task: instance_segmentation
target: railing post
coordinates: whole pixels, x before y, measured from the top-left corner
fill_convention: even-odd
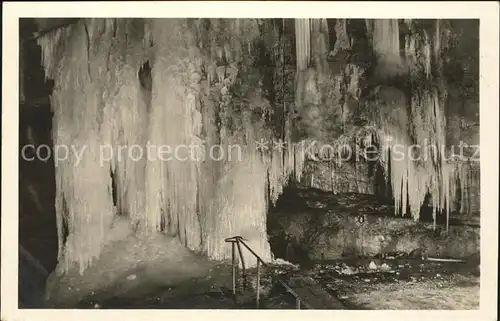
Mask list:
[[[234,241],[232,243],[231,241],[232,247],[232,281],[233,291],[233,295],[236,296],[236,247],[235,249],[236,245]]]
[[[297,296],[296,299],[296,307],[297,309],[301,309],[301,302],[299,298]]]
[[[243,282],[243,289],[247,288],[246,287],[246,270],[245,263],[241,246],[240,241],[240,240],[235,241],[237,242],[238,249],[239,255],[241,262],[242,266]]]
[[[256,304],[257,308],[259,308],[260,292],[260,261],[257,257],[257,273],[256,290]]]

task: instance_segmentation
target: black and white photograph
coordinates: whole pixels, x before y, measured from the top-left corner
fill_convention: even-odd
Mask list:
[[[19,10],[9,39],[14,47],[4,57],[10,56],[9,88],[2,87],[12,100],[2,103],[2,128],[10,121],[11,133],[2,130],[2,205],[2,236],[2,320],[25,320],[19,313],[30,310],[218,310],[449,310],[497,311],[483,302],[496,303],[498,219],[498,107],[498,5],[479,2],[471,17],[411,17],[404,9],[376,17],[388,4],[371,14],[352,16],[325,9],[319,16],[265,11],[263,16],[248,17],[207,11],[205,15],[166,16],[169,3],[126,4],[114,1],[105,12],[120,11],[119,16],[103,16],[95,3],[64,15],[51,13],[27,15]],[[488,43],[481,37],[487,24],[497,28]],[[129,9],[128,16],[122,7],[149,9],[149,15]],[[294,3],[275,3],[282,11]],[[485,80],[494,96],[483,92]],[[220,2],[218,8],[238,4]],[[246,3],[257,8],[264,3]]]

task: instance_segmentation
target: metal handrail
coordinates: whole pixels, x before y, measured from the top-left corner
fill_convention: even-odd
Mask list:
[[[232,264],[233,294],[236,298],[236,247],[238,247],[239,256],[241,260],[243,272],[243,276],[245,277],[245,264],[241,247],[241,243],[257,260],[257,273],[256,296],[256,302],[257,308],[259,307],[260,295],[260,265],[263,265],[265,267],[269,267],[256,252],[251,249],[241,236],[235,236],[225,239],[225,242],[232,243]],[[288,292],[294,296],[296,301],[296,308],[299,309],[301,308],[301,302],[304,301],[300,297],[282,278],[275,274],[272,274],[272,277],[285,288],[287,292]]]

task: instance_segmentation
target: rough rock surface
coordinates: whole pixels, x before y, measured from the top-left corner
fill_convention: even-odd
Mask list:
[[[396,252],[410,253],[417,250],[423,255],[438,257],[463,258],[479,254],[479,243],[480,231],[479,227],[465,224],[457,225],[464,220],[451,220],[448,231],[440,224],[433,230],[432,223],[416,222],[409,218],[394,217],[394,209],[389,200],[381,200],[374,196],[349,193],[335,195],[317,190],[309,189],[294,189],[286,192],[268,218],[268,231],[273,252],[277,257],[281,257],[291,262],[307,263],[308,261],[337,259],[345,257],[371,257]]]

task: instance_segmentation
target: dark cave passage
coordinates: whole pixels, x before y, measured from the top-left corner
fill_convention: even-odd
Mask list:
[[[330,244],[332,253],[319,253],[315,247],[329,237],[333,239],[342,234],[344,229],[353,228],[358,224],[363,224],[369,218],[365,215],[373,214],[377,217],[394,218],[394,212],[391,199],[383,196],[354,193],[347,193],[335,194],[317,189],[300,187],[288,187],[268,214],[267,223],[267,230],[272,251],[275,257],[306,267],[314,261],[337,259],[348,257],[354,254],[363,256],[362,250],[349,248],[353,245]],[[356,242],[357,236],[353,235],[351,241]]]
[[[268,214],[267,221],[267,231],[272,252],[275,257],[307,268],[315,262],[383,256],[389,253],[399,252],[409,254],[416,251],[426,253],[431,256],[465,258],[474,256],[479,245],[478,222],[454,212],[449,219],[449,229],[446,233],[446,215],[438,212],[435,231],[433,226],[432,208],[425,205],[421,208],[420,219],[416,221],[409,217],[395,216],[394,201],[390,197],[356,193],[345,193],[335,194],[317,189],[300,187],[288,187]]]
[[[49,99],[53,85],[51,81],[46,81],[44,71],[41,65],[41,50],[35,41],[23,41],[22,58],[24,62],[24,94],[25,100],[19,107],[19,148],[20,152],[19,159],[19,243],[39,261],[48,272],[53,271],[57,263],[57,244],[56,217],[54,204],[55,194],[55,170],[53,154],[52,127],[52,114]],[[35,31],[36,27],[31,19],[20,19],[20,32],[21,36],[29,35]]]

